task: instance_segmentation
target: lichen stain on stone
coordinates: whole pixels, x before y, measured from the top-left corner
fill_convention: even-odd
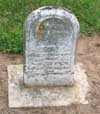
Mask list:
[[[44,26],[43,21],[39,26],[37,31],[37,35],[38,37],[36,38],[40,39],[43,39],[43,35],[45,30],[45,24]]]

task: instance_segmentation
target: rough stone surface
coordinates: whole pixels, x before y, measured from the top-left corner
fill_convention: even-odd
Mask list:
[[[51,7],[43,7],[39,9],[32,12],[27,18],[25,22],[25,55],[24,74],[24,81],[26,85],[33,86],[54,86],[69,85],[73,85],[74,81],[73,67],[75,60],[75,52],[77,43],[77,39],[79,34],[79,24],[77,19],[72,13],[67,10],[63,8],[57,7],[53,7],[49,6]]]
[[[24,87],[23,80],[23,65],[9,65],[8,68],[8,89],[9,103],[9,107],[39,107],[46,106],[44,107],[51,106],[65,106],[69,105],[73,103],[79,103],[77,104],[83,103],[81,104],[85,104],[88,102],[85,99],[86,94],[88,90],[88,84],[86,74],[85,75],[84,70],[82,70],[79,64],[74,67],[75,74],[74,72],[75,78],[75,82],[76,82],[74,86],[66,87],[68,86],[56,87],[43,87],[45,88],[40,87],[28,88]]]

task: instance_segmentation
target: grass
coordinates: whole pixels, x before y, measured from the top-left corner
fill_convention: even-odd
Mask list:
[[[37,9],[38,7],[51,5],[56,6],[60,6],[65,7],[69,9],[73,12],[74,12],[77,17],[79,20],[81,28],[81,34],[89,35],[93,35],[99,32],[100,32],[100,0],[0,0],[0,51],[4,51],[18,53],[22,53],[23,51],[23,24],[25,19],[29,13],[33,10]]]

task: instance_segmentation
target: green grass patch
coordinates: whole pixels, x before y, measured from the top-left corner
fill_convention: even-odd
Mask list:
[[[100,32],[100,0],[0,0],[0,51],[4,51],[18,53],[22,53],[23,51],[23,26],[25,19],[27,16],[31,11],[36,9],[42,6],[50,6],[48,5],[56,6],[60,6],[65,7],[72,11],[77,17],[79,19],[81,30],[81,34],[89,35],[93,35],[99,32]]]

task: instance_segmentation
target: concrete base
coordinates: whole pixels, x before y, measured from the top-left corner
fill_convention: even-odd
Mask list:
[[[88,91],[88,87],[87,77],[83,70],[80,67],[80,65],[76,65],[75,68],[75,78],[76,82],[74,86],[66,87],[35,87],[29,88],[24,86],[23,81],[23,65],[9,65],[8,68],[8,89],[9,103],[9,107],[17,108],[20,107],[39,107],[56,106],[66,106],[75,103],[80,103],[84,104],[88,103],[85,99],[86,94]]]

